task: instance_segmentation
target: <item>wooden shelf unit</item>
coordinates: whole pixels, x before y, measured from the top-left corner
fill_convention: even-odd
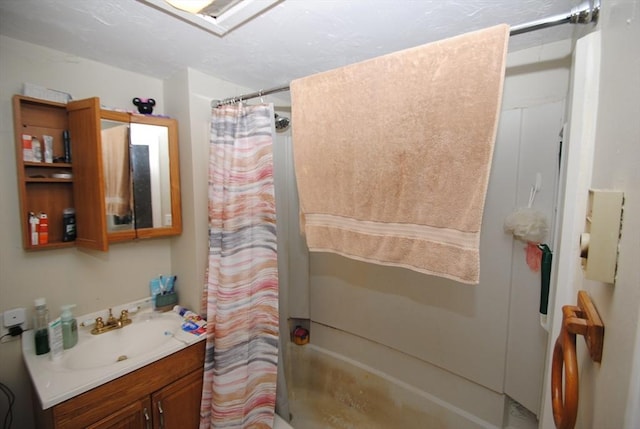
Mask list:
[[[73,179],[65,179],[50,177],[56,173],[72,173],[72,163],[51,163],[24,161],[22,135],[26,134],[37,137],[43,143],[43,135],[53,136],[53,159],[64,157],[63,131],[68,130],[68,116],[65,104],[16,95],[13,98],[14,127],[18,185],[20,202],[20,216],[22,228],[22,239],[24,250],[39,250],[74,246],[74,242],[63,242],[63,209],[74,206],[73,187]],[[29,218],[30,211],[36,214],[46,213],[48,217],[48,244],[31,245]]]

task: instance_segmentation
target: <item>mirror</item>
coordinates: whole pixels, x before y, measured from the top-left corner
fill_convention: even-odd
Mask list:
[[[169,136],[167,127],[155,125],[132,123],[130,127],[130,151],[133,191],[134,220],[136,229],[149,228],[170,227],[172,223],[169,158]]]
[[[105,205],[108,232],[127,230],[134,230],[133,199],[129,150],[129,123],[112,120],[101,119],[102,156],[104,173]]]
[[[132,115],[127,122],[115,117],[119,112],[108,115],[102,115],[101,123],[102,153],[104,177],[106,226],[110,242],[138,237],[148,237],[181,233],[180,216],[179,178],[177,172],[177,126],[174,120],[163,118]]]

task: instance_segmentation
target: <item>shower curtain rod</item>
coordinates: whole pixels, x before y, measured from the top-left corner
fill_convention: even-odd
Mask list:
[[[510,36],[512,36],[568,23],[573,24],[583,24],[596,23],[599,15],[600,5],[600,0],[589,0],[574,8],[568,13],[556,15],[527,23],[513,26],[510,29]],[[281,86],[228,98],[221,100],[212,100],[211,106],[216,108],[224,105],[231,104],[280,92],[289,91],[290,87],[286,84]]]

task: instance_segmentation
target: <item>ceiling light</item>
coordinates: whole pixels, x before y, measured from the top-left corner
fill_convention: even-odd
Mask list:
[[[216,0],[164,0],[169,4],[175,8],[194,14],[198,13],[211,4]]]
[[[269,8],[284,0],[138,0],[184,21],[188,22],[214,34],[221,36],[253,18]]]

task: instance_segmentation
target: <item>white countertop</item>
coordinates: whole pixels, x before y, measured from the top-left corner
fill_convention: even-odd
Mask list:
[[[79,336],[78,343],[75,347],[65,351],[61,359],[54,361],[50,359],[50,353],[39,356],[35,354],[34,331],[30,330],[23,333],[22,338],[22,345],[23,357],[32,380],[41,402],[42,408],[46,409],[149,364],[205,339],[206,335],[198,336],[178,329],[172,334],[160,345],[147,352],[124,360],[93,368],[69,369],[70,356],[77,362],[79,357],[78,353],[82,353],[82,348],[74,349],[93,338],[125,330],[137,322],[142,323],[150,318],[159,317],[175,319],[177,326],[181,326],[183,319],[177,314],[172,312],[162,313],[155,313],[149,309],[145,309],[131,316],[132,324],[114,331],[94,336],[90,333],[91,327],[80,327],[80,320],[87,320],[88,316],[78,317],[78,330]]]

